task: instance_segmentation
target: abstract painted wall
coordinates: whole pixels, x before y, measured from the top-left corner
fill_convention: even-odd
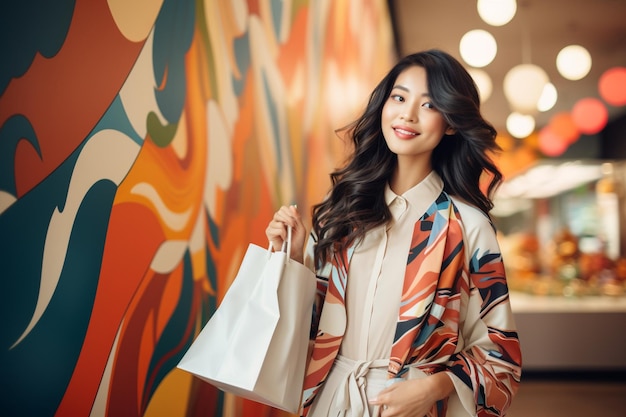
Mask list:
[[[366,102],[368,94],[396,57],[388,9],[385,1],[189,0],[67,0],[63,1],[28,0],[0,5],[0,304],[0,415],[10,416],[278,416],[281,412],[225,394],[174,367],[215,309],[232,280],[249,241],[264,245],[266,225],[277,206],[293,203],[307,208],[321,198],[329,185],[328,174],[344,157],[343,144],[333,131],[350,121]]]

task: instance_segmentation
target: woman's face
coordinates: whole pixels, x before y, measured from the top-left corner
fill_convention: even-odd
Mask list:
[[[419,66],[412,66],[400,73],[396,80],[393,88],[382,109],[381,122],[381,129],[389,149],[398,156],[399,160],[404,159],[416,162],[430,163],[430,159],[433,149],[438,145],[446,131],[447,125],[441,113],[432,104],[428,90],[426,69]],[[448,134],[452,133],[452,129],[448,129]]]

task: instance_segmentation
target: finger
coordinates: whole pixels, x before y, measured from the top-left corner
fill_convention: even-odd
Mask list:
[[[288,225],[293,227],[295,223],[295,220],[290,211],[287,207],[283,206],[277,211],[275,213],[273,217],[273,222],[281,223],[283,228]]]
[[[384,402],[384,401],[381,397],[379,392],[379,395],[376,397],[369,400],[369,404],[377,406],[380,406],[382,410],[382,406]]]
[[[306,227],[302,221],[295,205],[289,206],[281,206],[274,214],[266,230],[266,235],[275,250],[280,250],[288,235],[287,228],[292,227],[292,232],[295,236],[302,228],[302,231],[306,231]],[[298,250],[296,247],[295,249],[296,253]]]
[[[280,240],[284,240],[286,237],[286,228],[285,224],[281,221],[272,221],[268,226],[266,230],[266,234],[272,239],[276,239],[280,238]]]
[[[376,416],[383,417],[389,415],[388,412],[388,406],[382,401],[378,398],[370,401],[370,404],[374,405],[373,415]]]
[[[293,218],[298,219],[300,219],[300,215],[297,208],[297,205],[290,205],[289,208],[290,214]]]
[[[285,223],[279,220],[275,220],[273,219],[268,225],[266,229],[266,235],[270,241],[282,244],[282,240],[286,239],[286,228]]]

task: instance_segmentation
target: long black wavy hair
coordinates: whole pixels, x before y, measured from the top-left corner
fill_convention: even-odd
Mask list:
[[[501,150],[495,140],[497,132],[481,115],[479,95],[473,79],[460,63],[448,53],[435,49],[407,55],[397,63],[373,90],[363,114],[355,121],[341,129],[352,140],[353,152],[346,165],[330,174],[332,185],[330,192],[323,201],[312,208],[312,221],[317,240],[314,251],[315,262],[317,266],[329,260],[332,253],[343,249],[362,237],[368,231],[390,220],[391,214],[384,200],[384,187],[390,180],[397,163],[397,156],[388,148],[381,129],[381,112],[399,74],[409,67],[420,66],[426,70],[429,95],[434,106],[442,115],[447,124],[455,130],[454,134],[444,136],[432,154],[432,166],[442,179],[446,193],[458,196],[488,214],[493,207],[492,196],[503,176],[489,157],[489,152]],[[480,178],[484,173],[489,174],[489,182],[485,194],[480,187]]]

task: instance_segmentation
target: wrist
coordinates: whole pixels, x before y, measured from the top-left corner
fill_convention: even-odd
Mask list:
[[[454,384],[451,378],[446,371],[442,371],[431,375],[429,379],[431,380],[433,387],[433,392],[435,396],[437,401],[447,398],[454,390]]]

